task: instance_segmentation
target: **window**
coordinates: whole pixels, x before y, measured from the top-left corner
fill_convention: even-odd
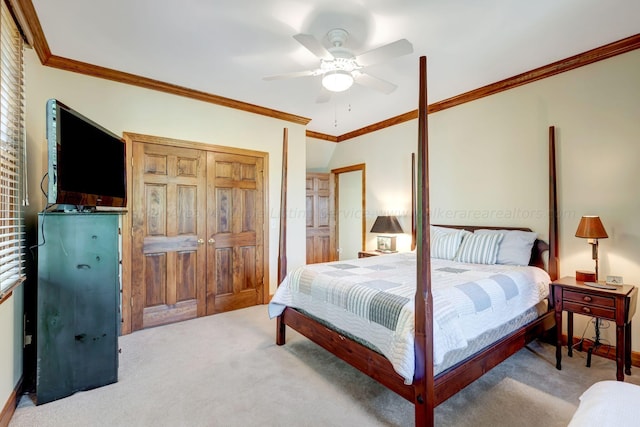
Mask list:
[[[24,94],[23,87],[24,83],[23,62],[23,41],[19,30],[6,4],[3,0],[1,4],[0,39],[0,300],[24,279],[25,233],[23,208],[26,192],[23,185],[27,182],[23,177],[25,161]]]

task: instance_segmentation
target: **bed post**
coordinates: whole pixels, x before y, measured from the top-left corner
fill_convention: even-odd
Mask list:
[[[549,248],[548,271],[552,280],[556,280],[559,276],[558,267],[558,222],[557,199],[557,191],[556,187],[557,183],[556,172],[555,126],[550,126],[549,129]]]
[[[417,198],[417,276],[415,302],[415,363],[414,386],[415,426],[434,426],[434,382],[433,359],[433,305],[431,289],[429,191],[428,154],[427,89],[427,67],[426,56],[421,56],[420,61],[420,76],[418,130],[418,169]]]
[[[411,187],[412,191],[411,196],[411,239],[411,251],[414,251],[416,248],[416,187],[415,189],[416,183],[415,158],[415,153],[412,153],[411,158],[411,167],[412,171],[411,178]]]
[[[286,200],[287,184],[288,152],[288,128],[284,128],[283,139],[282,170],[281,191],[280,214],[279,240],[278,263],[278,286],[283,281],[286,276],[287,272],[286,243],[286,217],[287,205]],[[277,317],[276,324],[277,329],[276,334],[276,345],[283,345],[285,342],[285,325],[281,315]]]

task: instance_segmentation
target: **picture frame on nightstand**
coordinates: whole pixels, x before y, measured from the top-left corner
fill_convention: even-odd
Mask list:
[[[377,251],[385,253],[391,253],[396,252],[396,236],[377,236]]]

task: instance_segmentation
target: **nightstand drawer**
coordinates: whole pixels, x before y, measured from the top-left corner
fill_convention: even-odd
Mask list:
[[[606,297],[590,294],[568,290],[565,289],[563,292],[563,299],[565,302],[570,301],[581,303],[586,303],[589,305],[597,305],[599,306],[615,308],[615,297]]]
[[[615,320],[615,309],[609,309],[584,303],[568,301],[565,300],[563,303],[564,310],[570,311],[574,313],[581,314],[614,320]]]

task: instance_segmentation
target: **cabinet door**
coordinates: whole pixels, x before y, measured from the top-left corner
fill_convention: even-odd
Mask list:
[[[40,214],[38,261],[37,377],[36,382],[38,405],[69,395],[77,391],[90,389],[117,381],[118,354],[117,349],[119,295],[118,266],[118,216],[109,214],[50,214]]]

